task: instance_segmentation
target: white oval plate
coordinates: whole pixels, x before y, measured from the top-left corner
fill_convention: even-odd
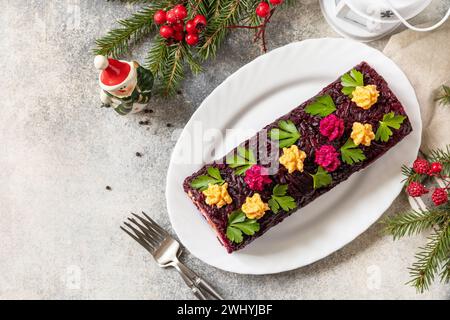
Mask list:
[[[167,208],[172,225],[183,245],[194,255],[208,264],[227,271],[246,274],[264,274],[281,272],[304,266],[323,258],[347,244],[363,232],[379,218],[402,190],[400,165],[413,163],[419,149],[421,133],[420,109],[413,88],[404,74],[395,63],[380,52],[366,45],[345,39],[323,38],[293,43],[259,57],[230,76],[207,97],[184,128],[174,149],[168,169],[166,190]],[[297,212],[240,251],[229,255],[216,238],[215,234],[182,189],[183,180],[197,170],[205,163],[220,158],[239,143],[252,136],[255,132],[311,97],[342,74],[363,60],[367,62],[383,76],[405,107],[414,131],[377,161]],[[244,129],[238,132],[222,137],[227,129]]]

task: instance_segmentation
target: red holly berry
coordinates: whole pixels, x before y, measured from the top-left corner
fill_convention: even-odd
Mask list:
[[[174,31],[172,27],[167,25],[163,25],[165,26],[161,26],[159,31],[161,36],[164,38],[168,39],[172,37],[174,35]]]
[[[275,6],[283,3],[284,0],[269,0],[271,4]]]
[[[181,20],[180,22],[178,22],[172,25],[173,28],[175,32],[180,31],[182,31],[180,32],[184,31],[184,24]]]
[[[176,15],[179,20],[184,20],[187,16],[187,11],[185,6],[181,4],[177,5],[173,8],[173,9]]]
[[[184,32],[182,31],[175,31],[173,36],[174,40],[178,41],[182,41],[184,37]]]
[[[188,22],[187,20],[185,27],[185,31],[189,34],[194,34],[198,33],[198,29],[197,31],[195,24],[193,20],[189,20]]]
[[[191,46],[195,46],[198,42],[199,40],[199,36],[196,34],[187,34],[185,38],[186,43]]]
[[[430,165],[428,161],[422,158],[418,158],[414,161],[413,165],[413,169],[416,173],[421,174],[428,174],[429,168],[430,170]]]
[[[433,162],[432,164],[431,162],[430,168],[428,174],[432,175],[439,174],[442,170],[442,164],[438,162]]]
[[[432,196],[432,200],[436,206],[438,206],[444,204],[448,202],[448,194],[446,189],[444,188],[436,188],[433,193]]]
[[[425,186],[419,182],[413,181],[408,186],[406,190],[408,194],[412,197],[419,197],[423,195],[424,194],[428,193],[429,190],[425,188]]]
[[[193,21],[196,29],[200,31],[204,29],[205,28],[207,24],[207,21],[204,15],[199,14],[194,17]]]
[[[167,10],[166,17],[167,22],[171,24],[175,24],[179,20],[176,13],[174,9],[172,9],[168,11]]]
[[[259,3],[256,9],[256,13],[259,17],[263,18],[267,17],[270,13],[270,8],[269,4],[265,2],[260,2],[262,3]]]
[[[154,15],[154,21],[157,25],[161,25],[165,23],[166,21],[166,12],[163,10],[158,10]]]

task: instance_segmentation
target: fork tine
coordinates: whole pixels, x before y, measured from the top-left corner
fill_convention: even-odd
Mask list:
[[[149,224],[160,233],[165,236],[167,236],[169,235],[166,230],[165,230],[158,224],[152,219],[144,212],[142,210],[142,214],[147,218]]]
[[[146,238],[150,238],[153,242],[161,242],[165,239],[162,237],[154,231],[150,229],[149,229],[142,225],[137,221],[133,218],[128,218],[128,220],[134,224],[143,232],[146,237]]]
[[[163,237],[167,237],[168,235],[168,233],[163,229],[153,220],[146,215],[146,216],[148,220],[145,219],[136,214],[132,213],[132,215],[139,219],[146,227],[153,230],[161,236]],[[143,213],[144,215],[146,214],[144,213]]]
[[[125,227],[120,226],[121,229],[137,242],[142,246],[150,253],[152,254],[153,250],[151,246],[146,242],[141,239],[130,232],[124,228]]]
[[[134,232],[137,236],[139,238],[143,240],[147,240],[148,236],[147,234],[142,231],[138,229],[128,222],[125,221],[124,224]],[[133,222],[132,220],[131,222]]]
[[[130,224],[126,222],[123,223],[132,230],[137,236],[140,239],[146,243],[150,246],[152,250],[156,249],[159,243],[160,242],[156,241],[150,237],[134,227]]]
[[[157,231],[148,221],[141,217],[133,213],[131,214],[144,224],[145,227],[154,233],[161,237],[164,237],[164,235]]]
[[[147,219],[144,218],[136,214],[132,213],[136,218],[137,218],[149,228],[150,228],[162,236],[164,237],[169,234],[164,230],[152,219],[144,213]]]
[[[135,233],[135,237],[136,237],[142,241],[146,241],[147,236],[142,232],[134,227],[134,226],[127,222],[124,222],[124,225],[128,227],[130,229]]]

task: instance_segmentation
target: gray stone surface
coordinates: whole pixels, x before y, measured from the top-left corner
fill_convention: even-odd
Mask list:
[[[146,210],[166,228],[170,228],[164,197],[165,174],[173,144],[171,135],[182,128],[201,101],[230,74],[259,55],[258,48],[250,43],[251,35],[245,31],[236,31],[226,41],[216,60],[207,63],[203,74],[197,77],[188,77],[180,95],[170,100],[153,99],[151,114],[121,117],[109,110],[99,108],[97,80],[90,51],[96,38],[113,26],[115,19],[128,16],[133,10],[132,6],[101,1],[64,0],[60,1],[3,0],[0,12],[0,65],[1,71],[0,86],[4,92],[0,114],[0,217],[0,298],[87,299],[180,299],[193,298],[176,273],[159,269],[147,254],[117,228],[130,211]],[[366,232],[341,250],[314,264],[294,271],[268,276],[249,276],[233,274],[218,270],[186,254],[184,260],[229,298],[319,299],[374,298],[448,299],[450,294],[448,286],[436,284],[424,295],[417,295],[414,289],[403,284],[408,280],[407,269],[418,246],[424,243],[426,234],[395,242],[380,234],[380,224],[375,224]],[[336,35],[323,19],[317,1],[299,1],[292,9],[276,15],[268,33],[270,49],[298,40]],[[385,214],[392,214],[409,206],[402,194]],[[148,42],[137,47],[131,55],[141,60],[149,46]],[[385,39],[371,44],[381,50],[386,43]],[[145,118],[151,122],[147,127],[137,123]],[[135,156],[137,151],[143,154],[142,159]],[[111,192],[104,188],[111,185]]]

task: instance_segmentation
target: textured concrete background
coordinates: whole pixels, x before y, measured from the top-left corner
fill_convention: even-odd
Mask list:
[[[259,55],[259,49],[250,43],[251,35],[244,31],[236,31],[227,40],[216,60],[208,63],[202,76],[187,79],[180,95],[171,100],[152,100],[152,113],[122,118],[109,110],[99,108],[97,80],[90,51],[94,40],[114,25],[115,19],[128,16],[134,8],[120,3],[73,0],[51,1],[1,0],[0,21],[0,86],[4,92],[0,112],[0,243],[0,298],[131,299],[174,299],[193,298],[175,271],[162,271],[141,248],[117,228],[130,211],[146,210],[166,228],[170,228],[164,197],[165,174],[174,142],[170,138],[178,128],[182,128],[201,101],[230,74]],[[420,295],[404,283],[408,280],[407,267],[411,264],[417,247],[424,243],[426,234],[395,242],[380,233],[380,226],[376,224],[344,248],[317,263],[291,272],[267,276],[242,276],[217,270],[186,254],[184,260],[229,298],[265,299],[338,298],[430,298],[449,299],[450,289],[436,283],[428,293]],[[336,35],[323,19],[317,1],[298,1],[294,8],[275,16],[268,32],[269,45],[272,49],[297,40]],[[391,214],[409,207],[403,194],[393,204],[386,214]],[[150,44],[145,42],[131,54],[141,60]],[[386,44],[386,39],[370,44],[380,49]],[[141,120],[149,120],[149,125],[138,125]],[[136,157],[135,152],[142,152],[143,158]],[[104,188],[111,185],[111,192]]]

